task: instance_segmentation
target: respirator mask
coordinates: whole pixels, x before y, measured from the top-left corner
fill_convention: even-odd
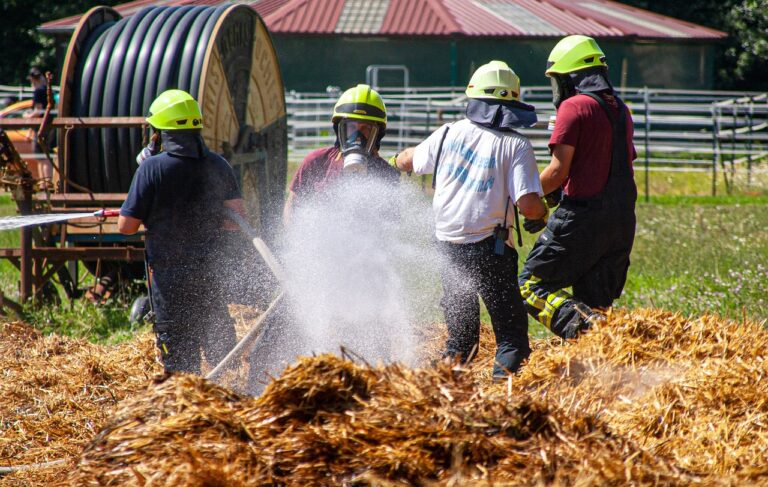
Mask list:
[[[143,148],[136,157],[136,162],[140,165],[144,160],[161,152],[161,139],[160,132],[153,128],[148,145]]]
[[[559,108],[560,104],[566,99],[576,95],[576,88],[571,78],[567,75],[562,76],[560,75],[554,74],[549,76],[550,80],[553,97],[553,103],[555,108]]]
[[[373,154],[373,150],[378,139],[380,127],[377,123],[371,121],[351,119],[343,119],[339,122],[338,129],[338,138],[343,159],[343,173],[358,173],[367,171],[367,167],[368,161]]]

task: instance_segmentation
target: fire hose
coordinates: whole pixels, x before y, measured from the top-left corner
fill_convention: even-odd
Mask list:
[[[265,262],[282,287],[281,291],[251,328],[227,355],[204,377],[209,380],[215,380],[235,359],[239,358],[244,351],[257,342],[266,332],[268,328],[268,319],[279,307],[285,295],[285,273],[279,262],[267,245],[241,215],[233,210],[228,209],[228,218],[237,223],[245,234],[252,238],[252,244]]]

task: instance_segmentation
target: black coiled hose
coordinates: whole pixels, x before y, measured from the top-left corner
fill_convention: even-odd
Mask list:
[[[216,7],[152,7],[143,9],[129,18],[116,21],[108,21],[98,26],[89,34],[80,51],[72,91],[71,117],[111,117],[146,116],[151,103],[158,94],[168,89],[177,88],[190,92],[193,97],[198,97],[206,53],[216,24],[229,5]],[[110,193],[127,192],[136,167],[135,156],[141,149],[143,135],[138,128],[90,128],[73,130],[70,145],[69,179],[95,193]]]

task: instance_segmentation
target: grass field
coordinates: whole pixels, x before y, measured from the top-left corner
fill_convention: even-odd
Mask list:
[[[716,313],[737,319],[745,316],[759,320],[768,319],[766,291],[768,287],[768,192],[763,185],[752,186],[734,196],[679,196],[669,188],[703,188],[708,175],[684,174],[659,175],[651,173],[652,197],[646,203],[642,195],[637,209],[638,225],[630,272],[624,294],[616,305],[628,307],[658,307],[686,314]],[[42,330],[87,338],[95,342],[112,343],[130,336],[136,331],[128,321],[128,311],[132,296],[124,296],[105,306],[95,307],[82,300],[66,302],[60,306],[28,307],[26,320]],[[18,271],[4,259],[0,264],[0,290],[11,298],[18,296]],[[18,231],[0,232],[0,247],[18,247]],[[0,216],[15,214],[15,206],[7,193],[0,196]],[[524,245],[520,253],[521,264],[535,237],[524,233]],[[531,321],[531,333],[535,336],[547,335],[547,331]],[[80,286],[92,285],[92,277],[85,277]],[[642,190],[642,175],[638,173],[638,186]],[[413,177],[411,183],[420,184],[421,180]],[[652,195],[665,192],[665,197]]]

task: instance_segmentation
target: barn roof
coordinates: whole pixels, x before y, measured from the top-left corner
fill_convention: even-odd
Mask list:
[[[238,2],[252,7],[261,15],[272,33],[404,36],[425,36],[555,37],[573,34],[582,34],[600,38],[614,38],[633,37],[647,39],[715,40],[728,36],[719,31],[608,0],[247,0]],[[129,16],[144,7],[152,5],[208,5],[224,3],[216,0],[137,0],[114,7],[124,16]],[[77,15],[45,23],[38,29],[48,33],[71,33],[81,17]]]

